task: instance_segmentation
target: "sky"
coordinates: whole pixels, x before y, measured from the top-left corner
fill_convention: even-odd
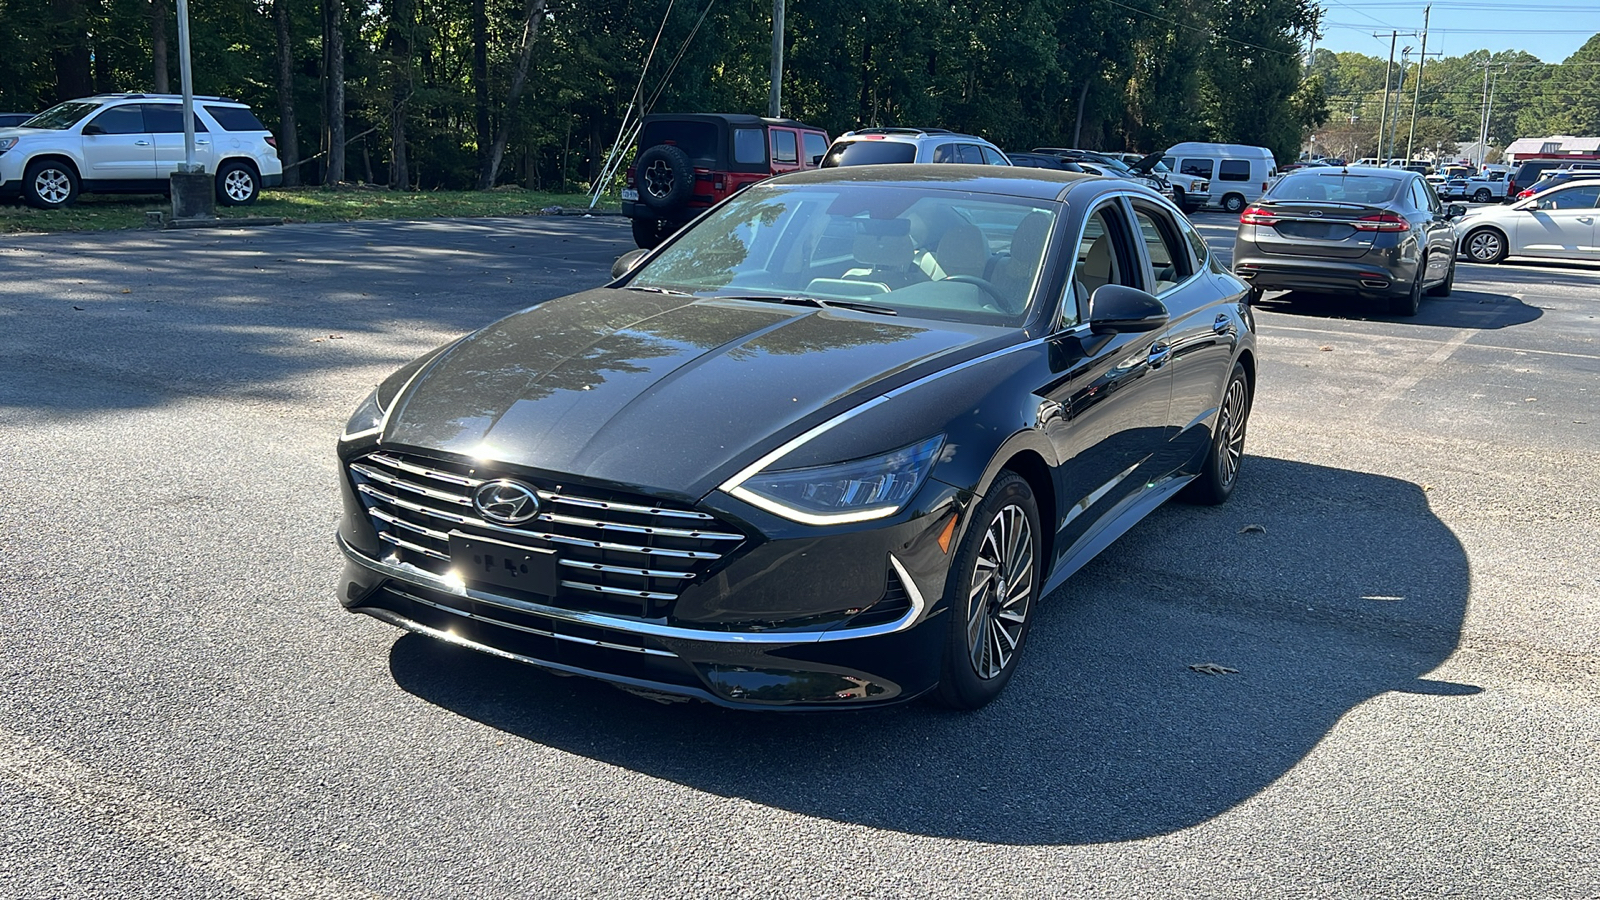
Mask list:
[[[1447,56],[1458,56],[1476,49],[1527,51],[1548,63],[1562,62],[1600,30],[1600,0],[1433,0],[1427,50],[1431,57],[1436,50]],[[1339,52],[1354,51],[1387,59],[1390,49],[1389,31],[1401,30],[1397,47],[1420,46],[1420,40],[1403,32],[1422,32],[1424,10],[1429,0],[1318,0],[1323,10],[1323,35],[1316,46]],[[1371,36],[1376,32],[1383,32],[1382,39]]]

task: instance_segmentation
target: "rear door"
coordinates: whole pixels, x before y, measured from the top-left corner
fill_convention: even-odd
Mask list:
[[[144,122],[141,104],[126,104],[102,110],[85,123],[82,141],[82,153],[85,164],[84,178],[93,181],[155,181],[157,177],[153,139]]]
[[[819,167],[828,149],[828,137],[825,133],[810,131],[802,131],[802,157],[805,168],[814,168]]]
[[[1528,254],[1572,258],[1600,258],[1600,247],[1596,235],[1597,208],[1600,204],[1600,183],[1578,183],[1547,191],[1536,198],[1537,208],[1528,211],[1517,223],[1515,240],[1521,252]]]
[[[165,178],[179,169],[186,155],[181,103],[143,104],[145,124],[153,139],[157,177]],[[197,113],[194,117],[195,125],[195,160],[207,172],[215,172],[212,138]]]

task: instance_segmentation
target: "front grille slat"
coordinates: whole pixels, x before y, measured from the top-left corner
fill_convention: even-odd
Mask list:
[[[391,546],[394,557],[440,576],[451,574],[449,549],[452,536],[479,537],[546,551],[554,548],[561,573],[556,596],[537,598],[552,605],[654,618],[666,615],[682,590],[744,541],[746,537],[708,513],[658,502],[652,497],[588,489],[539,477],[500,472],[469,464],[380,450],[349,463],[349,471],[379,537]],[[521,528],[487,521],[476,513],[472,495],[484,484],[505,478],[527,484],[547,507]]]

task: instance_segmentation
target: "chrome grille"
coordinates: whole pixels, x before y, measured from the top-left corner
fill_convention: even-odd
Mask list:
[[[504,475],[446,461],[379,451],[350,462],[349,471],[378,535],[394,559],[442,576],[451,572],[450,533],[472,538],[486,538],[531,549],[554,548],[560,575],[558,595],[540,601],[571,608],[600,610],[653,617],[665,614],[682,590],[738,546],[746,537],[706,513],[628,495],[611,495],[520,475],[514,478],[536,490],[542,511],[525,525],[512,527],[483,520],[474,508],[471,495],[481,485]]]

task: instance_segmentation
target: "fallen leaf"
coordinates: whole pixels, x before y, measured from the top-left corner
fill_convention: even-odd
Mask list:
[[[1238,674],[1238,670],[1226,667],[1213,663],[1204,663],[1200,664],[1192,664],[1187,667],[1191,670],[1201,674],[1214,675]]]
[[[1532,397],[1528,397],[1527,399],[1526,397],[1524,402],[1536,402],[1536,398]]]
[[[120,290],[120,293],[125,294],[131,294],[131,289],[125,289],[127,288]]]
[[[1254,533],[1266,534],[1266,530],[1265,527],[1259,524],[1248,524],[1239,530],[1239,534]]]
[[[79,311],[83,311],[85,308],[78,306],[72,306],[72,309]]]
[[[319,343],[324,341],[324,339],[319,337],[320,338],[314,338],[309,342],[315,343]]]
[[[1319,347],[1319,351],[1324,352],[1332,352],[1333,347],[1329,345],[1324,345]]]
[[[329,334],[328,338],[332,340],[339,340],[345,337],[341,334]]]

